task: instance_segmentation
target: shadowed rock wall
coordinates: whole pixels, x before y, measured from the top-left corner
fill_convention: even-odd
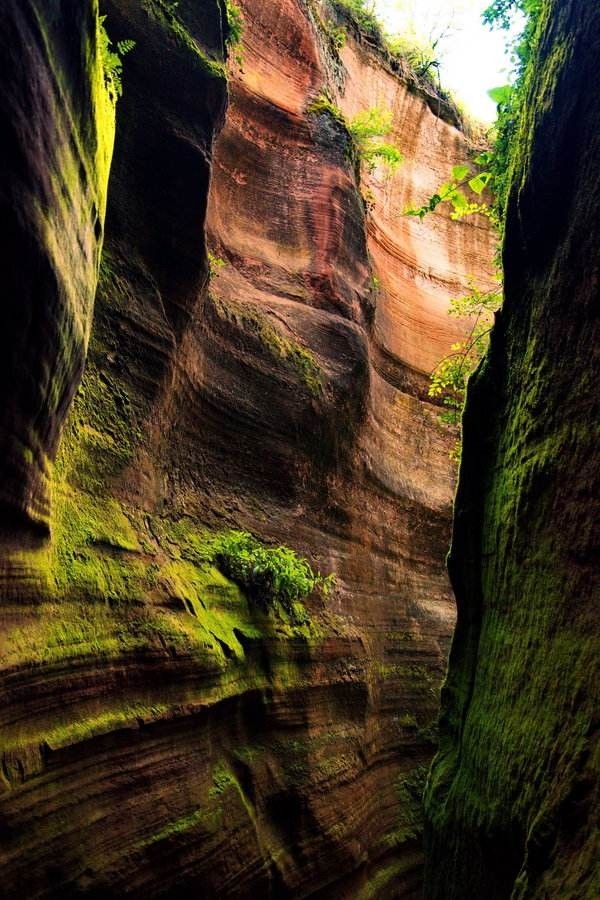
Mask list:
[[[90,332],[103,228],[107,183],[114,131],[114,109],[105,84],[100,55],[97,2],[57,2],[50,15],[43,2],[9,0],[3,5],[0,110],[4,128],[0,199],[4,254],[3,276],[4,292],[0,325],[5,346],[1,356],[2,400],[0,404],[0,529],[22,528],[21,542],[28,533],[48,530],[51,467],[64,420],[81,376]],[[29,575],[13,560],[13,572],[8,561],[0,563],[8,591],[12,580],[26,582]]]
[[[600,407],[598,349],[600,138],[600,79],[596,62],[600,45],[600,10],[593,4],[553,0],[544,4],[540,53],[528,87],[528,107],[522,126],[508,209],[505,249],[506,301],[493,333],[489,355],[470,385],[464,424],[464,448],[449,569],[458,601],[458,622],[443,699],[441,746],[432,773],[427,800],[429,853],[426,895],[431,898],[594,898],[600,890],[598,827],[598,621],[598,551],[599,489],[597,450]]]

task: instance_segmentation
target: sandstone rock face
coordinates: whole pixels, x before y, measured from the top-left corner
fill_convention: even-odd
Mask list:
[[[600,90],[595,49],[600,45],[600,11],[596,5],[553,0],[543,5],[541,54],[529,85],[529,101],[509,203],[505,245],[506,301],[493,335],[489,356],[470,387],[465,422],[464,447],[450,565],[460,613],[444,692],[441,744],[427,798],[429,854],[426,896],[433,898],[593,898],[600,889],[598,830],[598,736],[595,721],[599,686],[597,624],[599,487],[597,457],[599,408],[598,321],[600,146]]]
[[[3,123],[3,164],[0,179],[0,205],[4,252],[1,332],[5,343],[1,365],[2,401],[0,405],[0,526],[3,532],[21,531],[17,544],[27,540],[27,535],[48,529],[51,468],[65,417],[81,376],[90,332],[106,201],[106,192],[114,128],[114,108],[106,88],[100,53],[97,3],[90,0],[77,4],[63,0],[54,4],[51,14],[38,0],[9,0],[3,5],[0,113]],[[12,580],[27,583],[27,573],[0,548],[1,579],[10,591]]]
[[[106,241],[86,372],[64,435],[54,477],[51,539],[28,553],[48,574],[48,586],[35,607],[20,600],[2,607],[2,890],[32,897],[303,897],[420,897],[422,882],[420,790],[435,743],[433,727],[454,612],[444,567],[453,483],[450,436],[438,426],[436,409],[426,400],[427,372],[460,333],[445,315],[449,295],[462,291],[467,275],[489,279],[492,240],[481,222],[450,223],[442,214],[419,225],[400,216],[406,202],[422,200],[470,151],[449,110],[353,30],[339,54],[321,21],[328,9],[302,0],[244,1],[243,62],[229,61],[229,93],[222,57],[227,28],[218,2],[116,0],[106,4],[111,38],[137,41],[126,61],[109,195]],[[314,594],[295,610],[257,608],[213,563],[207,533],[235,528],[292,548],[338,580],[329,597]],[[310,106],[325,87],[347,116],[372,105],[394,107],[394,135],[407,161],[391,178],[380,168],[359,177],[344,123]]]

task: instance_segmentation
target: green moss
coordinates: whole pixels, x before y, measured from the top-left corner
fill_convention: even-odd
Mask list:
[[[287,369],[293,373],[313,397],[320,397],[324,390],[324,379],[322,371],[312,351],[299,343],[282,335],[271,323],[267,316],[254,307],[229,300],[225,303],[222,299],[213,298],[214,309],[220,318],[234,324],[237,328],[254,337],[274,358],[283,362]]]
[[[155,834],[139,843],[136,849],[142,849],[163,841],[192,831],[196,831],[203,835],[210,835],[218,833],[222,826],[223,813],[222,809],[213,809],[209,807],[198,809],[188,815],[168,824]]]
[[[87,600],[79,603],[63,601],[59,603],[46,603],[40,612],[33,614],[20,625],[5,632],[0,639],[1,654],[6,665],[49,665],[80,656],[104,657],[117,655],[143,645],[144,639],[128,621],[125,612],[112,610],[103,604],[91,603]]]
[[[345,128],[347,130],[347,122],[342,112],[330,99],[326,93],[322,92],[311,101],[307,108],[308,113],[314,115],[328,115]]]
[[[226,68],[222,62],[210,58],[191,35],[177,14],[178,3],[171,0],[141,0],[141,6],[148,16],[161,25],[171,36],[177,45],[191,52],[198,66],[207,74],[215,78],[226,80]]]
[[[229,789],[233,787],[239,787],[237,780],[229,767],[224,762],[220,762],[213,770],[213,784],[209,791],[209,797],[214,798],[223,794]]]
[[[356,900],[377,900],[387,895],[386,890],[391,888],[392,884],[406,872],[420,863],[419,857],[411,856],[387,863],[378,868],[357,896]]]
[[[429,766],[423,764],[419,764],[409,772],[399,776],[395,785],[398,803],[398,810],[395,828],[383,836],[382,844],[389,848],[395,848],[411,841],[420,840],[423,833],[423,795]]]
[[[96,32],[92,46],[88,47],[89,72],[92,84],[92,97],[93,113],[96,123],[96,138],[94,159],[90,163],[88,175],[89,183],[95,183],[97,187],[97,205],[100,221],[104,224],[108,189],[108,182],[112,158],[116,125],[115,114],[115,98],[107,87],[102,53],[103,37],[100,17],[96,15]],[[89,154],[85,152],[77,155],[78,160],[88,160]],[[98,260],[102,247],[101,242],[98,248]]]
[[[579,25],[555,3],[543,3],[540,56],[528,74],[527,102],[519,129],[509,197],[505,251],[506,298],[501,321],[493,331],[489,354],[469,385],[464,421],[465,437],[450,563],[459,614],[440,722],[440,750],[433,767],[426,797],[430,836],[429,895],[453,899],[468,895],[584,897],[595,876],[588,852],[599,854],[585,802],[574,799],[598,778],[600,765],[592,756],[593,736],[590,725],[597,703],[599,646],[592,584],[596,550],[593,534],[597,519],[589,507],[597,474],[594,453],[598,438],[589,424],[598,421],[597,387],[592,383],[591,354],[595,342],[588,319],[596,298],[580,274],[597,248],[589,241],[589,176],[597,177],[597,167],[570,137],[571,99],[589,79],[583,65],[593,11],[585,3],[577,9]],[[592,92],[579,126],[595,134],[599,114],[596,95]],[[565,810],[578,808],[577,819],[564,833]],[[567,167],[572,180],[563,182]]]
[[[151,721],[164,715],[168,710],[167,704],[147,704],[137,703],[130,705],[125,705],[116,709],[108,709],[80,720],[72,720],[64,724],[56,724],[45,733],[45,741],[52,749],[56,749],[86,740],[103,734],[107,734],[126,727],[139,727],[140,721]]]
[[[418,722],[416,717],[414,714],[406,713],[397,717],[397,722],[401,727],[406,728],[412,729],[418,727]]]
[[[183,606],[218,644],[226,655],[244,659],[244,649],[239,640],[239,636],[243,635],[249,639],[261,639],[263,632],[252,616],[247,600],[236,585],[227,579],[217,570],[211,567],[200,568],[193,563],[185,560],[172,560],[159,570],[158,581],[170,597],[181,600]]]

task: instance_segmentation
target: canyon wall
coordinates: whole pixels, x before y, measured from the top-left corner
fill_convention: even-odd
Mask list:
[[[427,794],[428,848],[427,897],[448,900],[470,897],[592,899],[600,892],[598,809],[599,742],[597,721],[600,647],[598,641],[598,523],[600,516],[597,454],[600,407],[598,349],[600,142],[600,79],[596,61],[600,42],[600,8],[567,0],[548,0],[542,10],[540,55],[530,79],[508,207],[504,253],[506,300],[494,330],[489,354],[470,386],[464,422],[464,446],[449,567],[458,602],[458,621],[443,698],[441,741]]]
[[[243,0],[244,42],[223,62],[228,29],[221,2],[107,0],[103,10],[112,40],[137,42],[125,59],[99,285],[85,373],[56,454],[59,416],[46,449],[53,507],[43,500],[45,530],[25,539],[7,511],[1,553],[7,581],[0,613],[2,766],[0,771],[1,895],[36,897],[232,897],[419,897],[423,881],[421,790],[435,743],[438,694],[454,619],[454,606],[444,566],[453,489],[452,444],[427,396],[427,373],[468,325],[446,317],[449,298],[463,292],[468,276],[489,281],[493,243],[484,221],[453,222],[442,212],[421,222],[400,215],[407,203],[423,201],[472,150],[453,109],[436,91],[329,6],[295,0]],[[214,565],[207,550],[209,535],[244,528],[266,542],[290,546],[337,582],[328,597],[317,592],[292,609],[258,607]],[[360,169],[344,119],[373,106],[393,109],[393,138],[406,157],[398,171]],[[84,239],[70,223],[54,219],[44,233],[64,248],[71,239],[93,261],[89,230],[101,241],[94,205],[81,206],[104,171],[100,166],[71,186]],[[68,388],[59,393],[61,416],[77,386],[89,328],[92,267],[86,269],[84,337],[69,354]],[[32,291],[23,308],[43,338],[40,353],[61,358],[62,346],[36,306],[44,293]],[[77,97],[87,96],[72,66],[54,64],[46,70]],[[20,371],[41,385],[41,374],[21,355]],[[348,30],[343,48],[332,39],[332,23]],[[26,208],[26,189],[3,205]],[[326,90],[333,112],[316,102]],[[76,277],[83,262],[69,249]]]
[[[64,420],[82,372],[90,332],[106,201],[106,192],[114,131],[114,97],[105,83],[100,56],[97,4],[89,0],[76,6],[66,0],[57,3],[50,17],[41,2],[7,0],[2,13],[3,49],[1,67],[0,108],[4,129],[0,206],[5,259],[4,270],[5,297],[1,322],[5,348],[1,354],[2,400],[0,407],[0,505],[3,525],[18,536],[15,546],[48,529],[50,470]],[[9,591],[12,579],[29,580],[16,559],[3,561],[1,578]]]

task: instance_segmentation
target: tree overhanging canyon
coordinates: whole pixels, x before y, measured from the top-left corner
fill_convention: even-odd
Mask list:
[[[442,206],[423,218],[403,215],[482,151],[446,93],[387,47],[349,4],[304,0],[105,0],[6,0],[2,13],[0,214],[5,227],[0,484],[0,835],[0,897],[12,898],[422,898],[592,898],[598,895],[597,699],[598,343],[600,93],[595,63],[600,45],[600,11],[574,0],[545,0],[512,171],[504,240],[505,303],[495,325],[489,354],[470,383],[448,576],[446,568],[456,485],[455,430],[439,423],[440,406],[429,394],[430,372],[473,325],[446,313],[474,280],[483,290],[495,285],[496,234],[485,215],[454,218]],[[369,127],[389,143],[360,143]]]

